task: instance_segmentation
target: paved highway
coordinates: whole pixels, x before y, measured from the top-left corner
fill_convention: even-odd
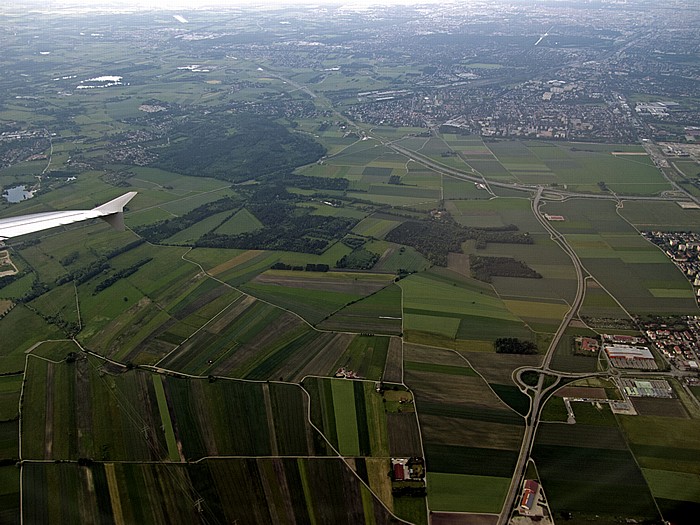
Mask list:
[[[486,182],[482,176],[475,171],[472,174],[440,164],[420,154],[404,148],[392,142],[382,141],[383,145],[411,159],[420,164],[440,173],[476,183],[486,183],[490,186],[531,193],[536,192],[547,192],[546,197],[562,200],[569,198],[579,198],[613,200],[669,201],[674,202],[680,197],[625,195],[580,193],[551,188],[544,188],[540,186],[499,182],[490,180]]]
[[[550,364],[557,346],[570,322],[577,314],[585,295],[585,284],[584,271],[580,260],[563,235],[556,231],[542,215],[539,210],[539,206],[543,191],[543,187],[539,187],[532,201],[532,210],[538,220],[549,233],[551,237],[570,257],[574,266],[577,277],[577,292],[570,309],[562,321],[549,346],[544,358],[543,363],[539,370],[543,372],[549,371]],[[540,405],[544,394],[549,389],[543,388],[545,375],[541,373],[532,397],[531,408],[526,420],[526,426],[519,456],[506,500],[498,521],[498,525],[504,525],[508,523],[511,512],[517,499],[528,458],[530,457],[539,420]]]

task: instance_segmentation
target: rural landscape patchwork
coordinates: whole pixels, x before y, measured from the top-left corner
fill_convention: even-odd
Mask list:
[[[27,2],[0,6],[0,219],[53,211],[91,209],[128,192],[137,192],[124,211],[124,232],[97,219],[10,238],[0,244],[0,524],[417,524],[421,525],[696,524],[700,519],[700,7],[694,0],[563,1],[477,0],[392,6],[304,5],[158,10]]]

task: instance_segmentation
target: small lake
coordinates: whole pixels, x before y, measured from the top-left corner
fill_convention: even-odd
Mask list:
[[[11,188],[6,189],[2,195],[8,202],[12,203],[16,203],[33,197],[34,196],[32,191],[27,191],[26,186],[22,185]]]

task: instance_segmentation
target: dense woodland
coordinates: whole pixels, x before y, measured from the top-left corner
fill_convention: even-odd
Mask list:
[[[223,113],[189,117],[175,125],[167,147],[157,149],[158,159],[152,164],[163,169],[188,175],[212,177],[234,182],[239,182],[290,173],[296,167],[314,162],[325,154],[325,148],[310,137],[290,131],[282,125],[256,115]]]
[[[474,255],[470,255],[469,260],[470,270],[473,277],[482,281],[490,283],[493,277],[510,277],[533,278],[539,279],[543,276],[523,262],[510,257],[480,256]]]
[[[158,243],[210,216],[224,211],[231,210],[231,216],[240,208],[242,201],[231,197],[227,197],[202,205],[181,216],[136,228],[135,231],[153,243]]]
[[[516,226],[511,225],[496,229],[487,229],[467,228],[460,225],[451,220],[427,220],[423,221],[406,221],[395,228],[384,238],[388,241],[411,246],[423,255],[432,263],[439,266],[447,266],[447,256],[449,252],[462,253],[462,243],[468,240],[476,240],[477,248],[483,248],[490,242],[520,244],[529,244],[533,242],[528,233],[519,232]]]
[[[506,337],[502,338],[497,338],[494,342],[494,348],[497,353],[510,354],[518,354],[527,355],[536,354],[538,349],[536,344],[530,341],[522,340],[512,337]]]

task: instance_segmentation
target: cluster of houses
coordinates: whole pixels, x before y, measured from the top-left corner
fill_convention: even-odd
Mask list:
[[[358,374],[352,370],[348,369],[345,368],[345,367],[341,367],[335,372],[334,376],[335,378],[358,379],[360,379],[360,376],[356,375]]]
[[[670,232],[650,231],[641,233],[646,239],[660,247],[666,254],[686,276],[692,284],[697,301],[700,303],[700,234],[693,232]]]
[[[700,371],[700,316],[686,316],[673,322],[662,323],[664,322],[650,321],[642,322],[642,328],[649,341],[655,346],[672,365],[681,370]]]

